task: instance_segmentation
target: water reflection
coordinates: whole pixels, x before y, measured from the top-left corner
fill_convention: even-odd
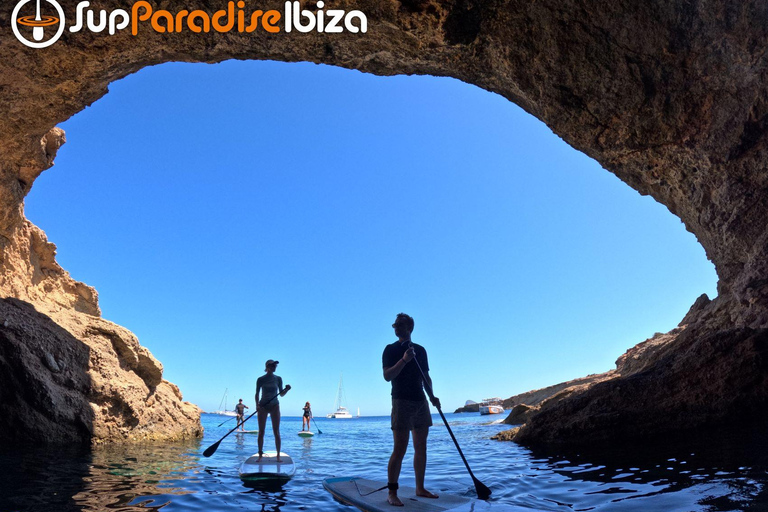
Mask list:
[[[300,439],[290,428],[299,429],[301,418],[284,418],[283,451],[292,454],[296,465],[296,477],[281,487],[246,487],[238,476],[239,465],[258,449],[256,435],[232,433],[209,459],[201,452],[228,432],[227,426],[218,428],[221,417],[204,415],[205,437],[202,441],[122,446],[83,451],[72,448],[13,450],[0,446],[0,512],[60,512],[99,511],[144,512],[151,510],[191,512],[231,512],[242,510],[348,512],[350,508],[334,501],[322,487],[324,477],[360,475],[383,482],[392,441],[389,418],[368,418],[343,422],[329,420],[320,424],[324,434]],[[480,418],[450,415],[459,442],[476,476],[493,490],[493,500],[535,510],[615,512],[642,511],[687,512],[768,511],[768,444],[758,435],[752,437],[679,440],[663,445],[616,446],[595,450],[566,453],[533,451],[515,444],[491,441],[489,437],[504,426],[482,424]],[[474,487],[445,429],[437,429],[431,434],[427,477],[431,487],[442,493],[475,497]],[[414,485],[410,449],[401,476],[401,485]]]
[[[83,489],[72,497],[73,501],[79,505],[81,510],[94,512],[112,509],[122,509],[129,506],[140,507],[144,510],[158,510],[170,503],[172,497],[193,492],[182,485],[198,468],[199,439],[185,442],[150,445],[136,445],[114,446],[95,449],[90,455],[89,471],[83,478]]]
[[[52,449],[23,450],[5,446],[0,446],[0,472],[3,476],[0,480],[0,510],[15,512],[46,512],[50,511],[65,512],[75,512],[82,509],[71,499],[73,495],[81,492],[85,485],[84,478],[89,472],[89,462],[86,451],[76,447],[67,447]]]
[[[743,436],[720,437],[713,435],[673,439],[630,447],[613,446],[554,455],[532,450],[529,470],[539,483],[533,492],[554,504],[576,510],[634,510],[651,509],[648,504],[662,505],[664,510],[700,510],[710,512],[744,510],[766,510],[768,495],[766,484],[768,461],[768,443],[761,436],[743,432]]]
[[[281,507],[287,504],[287,500],[286,493],[279,484],[244,484],[242,485],[253,488],[249,493],[256,498],[256,503],[251,504],[262,507],[258,510],[265,511],[279,511]]]

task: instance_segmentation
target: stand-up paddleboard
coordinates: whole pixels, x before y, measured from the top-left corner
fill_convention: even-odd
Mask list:
[[[297,434],[301,437],[306,438],[310,438],[314,436],[314,433],[309,431],[301,431]]]
[[[273,451],[264,452],[261,461],[258,460],[259,456],[255,454],[248,458],[240,467],[240,477],[243,482],[285,482],[291,479],[295,473],[295,464],[291,457],[285,453],[280,452],[280,456],[281,462],[277,462],[277,452]]]
[[[246,430],[242,431],[235,431],[236,434],[258,434],[259,431],[257,430]]]
[[[399,486],[398,496],[404,504],[407,511],[430,512],[532,512],[532,509],[494,502],[442,493],[439,498],[435,499],[416,497],[414,488],[403,486]],[[365,512],[393,512],[394,508],[387,501],[388,492],[386,488],[375,491],[386,486],[386,482],[374,481],[356,477],[341,477],[325,479],[322,486],[336,498],[343,503],[354,506]]]

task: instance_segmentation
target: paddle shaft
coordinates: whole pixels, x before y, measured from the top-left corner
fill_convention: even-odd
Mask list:
[[[225,423],[226,423],[231,420],[236,418],[236,416],[234,417],[228,418],[228,419],[218,425],[218,427],[220,427]]]
[[[491,490],[476,478],[473,473],[462,451],[456,438],[451,429],[447,420],[442,411],[440,406],[435,406],[437,409],[452,439],[463,462],[475,485],[478,495],[482,499],[486,499],[491,495]],[[431,398],[434,398],[434,393],[418,361],[414,355],[413,361],[414,361],[422,377],[424,387]],[[409,342],[409,346],[413,347],[412,343]],[[485,497],[482,496],[487,493]]]
[[[311,418],[315,425],[317,429],[319,434],[322,434],[322,432],[314,419],[313,415]]]

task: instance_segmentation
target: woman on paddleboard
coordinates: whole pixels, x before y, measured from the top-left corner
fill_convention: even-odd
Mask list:
[[[312,416],[310,402],[307,401],[303,409],[302,431],[310,431],[310,420]],[[305,422],[306,424],[306,430],[305,427]]]
[[[283,397],[291,388],[290,384],[283,387],[282,378],[274,374],[279,361],[271,360],[266,360],[265,367],[266,374],[257,379],[256,388],[256,408],[259,428],[258,439],[258,445],[259,461],[261,460],[263,453],[264,434],[266,425],[267,416],[271,416],[273,430],[277,454],[277,462],[281,462],[280,456],[281,442],[279,427],[280,427],[280,410],[278,396]]]
[[[392,326],[399,340],[385,347],[382,357],[384,379],[392,384],[392,402],[391,425],[394,441],[393,451],[388,464],[388,503],[394,506],[404,506],[397,494],[399,476],[403,459],[409,444],[409,436],[413,434],[414,457],[413,461],[417,496],[438,499],[437,495],[425,489],[424,482],[427,457],[427,437],[432,421],[424,390],[425,379],[431,403],[436,407],[440,408],[440,400],[432,394],[432,383],[428,372],[429,368],[426,350],[422,346],[411,343],[411,337],[414,327],[414,320],[407,314],[399,313]]]

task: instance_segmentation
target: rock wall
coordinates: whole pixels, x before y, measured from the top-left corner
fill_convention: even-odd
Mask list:
[[[516,423],[525,423],[522,427],[501,437],[532,445],[583,447],[604,446],[615,439],[654,442],[665,436],[679,436],[685,433],[718,432],[727,435],[729,431],[763,430],[768,418],[766,411],[768,389],[768,329],[736,328],[709,334],[695,328],[683,327],[663,335],[658,335],[624,354],[634,358],[638,349],[645,352],[636,359],[640,367],[634,369],[620,358],[617,362],[618,377],[604,381],[584,389],[570,389],[566,397],[554,396],[542,403],[537,410],[525,411]],[[511,413],[508,423],[515,423]]]
[[[95,444],[126,441],[169,440],[202,436],[198,406],[184,401],[178,387],[162,378],[163,367],[130,331],[101,318],[97,292],[91,287],[74,280],[55,261],[56,248],[41,230],[22,217],[21,222],[0,236],[0,369],[0,433],[7,442],[28,443]],[[56,151],[64,141],[64,132],[55,127],[42,139],[41,150],[46,151],[47,165],[51,165]],[[27,170],[19,174],[30,183],[38,173]]]
[[[765,405],[762,341],[768,322],[768,184],[766,145],[768,122],[768,22],[768,3],[756,0],[660,0],[586,3],[574,0],[339,0],[326,2],[330,8],[360,9],[369,17],[367,34],[172,33],[160,34],[143,29],[135,38],[127,30],[114,35],[68,32],[52,47],[37,51],[20,45],[9,30],[0,31],[0,269],[2,294],[26,301],[43,311],[52,308],[77,312],[98,323],[94,290],[73,282],[54,265],[41,234],[24,220],[23,201],[38,174],[50,166],[62,136],[54,127],[106,93],[109,83],[148,65],[171,61],[217,62],[228,58],[315,62],[341,66],[378,74],[415,73],[455,77],[504,96],[543,121],[567,142],[592,157],[630,186],[666,205],[700,241],[719,273],[718,297],[689,318],[686,329],[665,345],[664,355],[643,371],[591,387],[587,393],[561,401],[561,415],[531,426],[521,440],[532,443],[568,442],[603,436],[630,437],[668,430],[701,429],[721,419],[714,409],[732,411]],[[165,0],[162,7],[175,13],[188,7],[187,2]],[[200,0],[195,6],[213,13],[224,2]],[[117,0],[103,0],[98,6],[109,10],[125,6]],[[10,7],[0,11],[0,27],[10,25]],[[283,10],[283,2],[268,0],[258,7]],[[665,414],[675,408],[695,410],[695,415]],[[696,395],[697,388],[716,395],[715,402]],[[74,17],[74,5],[66,4],[66,17]]]
[[[176,386],[162,379],[162,366],[127,330],[100,318],[66,309],[45,314],[28,302],[10,298],[0,299],[0,429],[8,442],[80,444],[125,441],[168,440],[196,437],[202,434],[197,406],[182,401],[181,393]]]

